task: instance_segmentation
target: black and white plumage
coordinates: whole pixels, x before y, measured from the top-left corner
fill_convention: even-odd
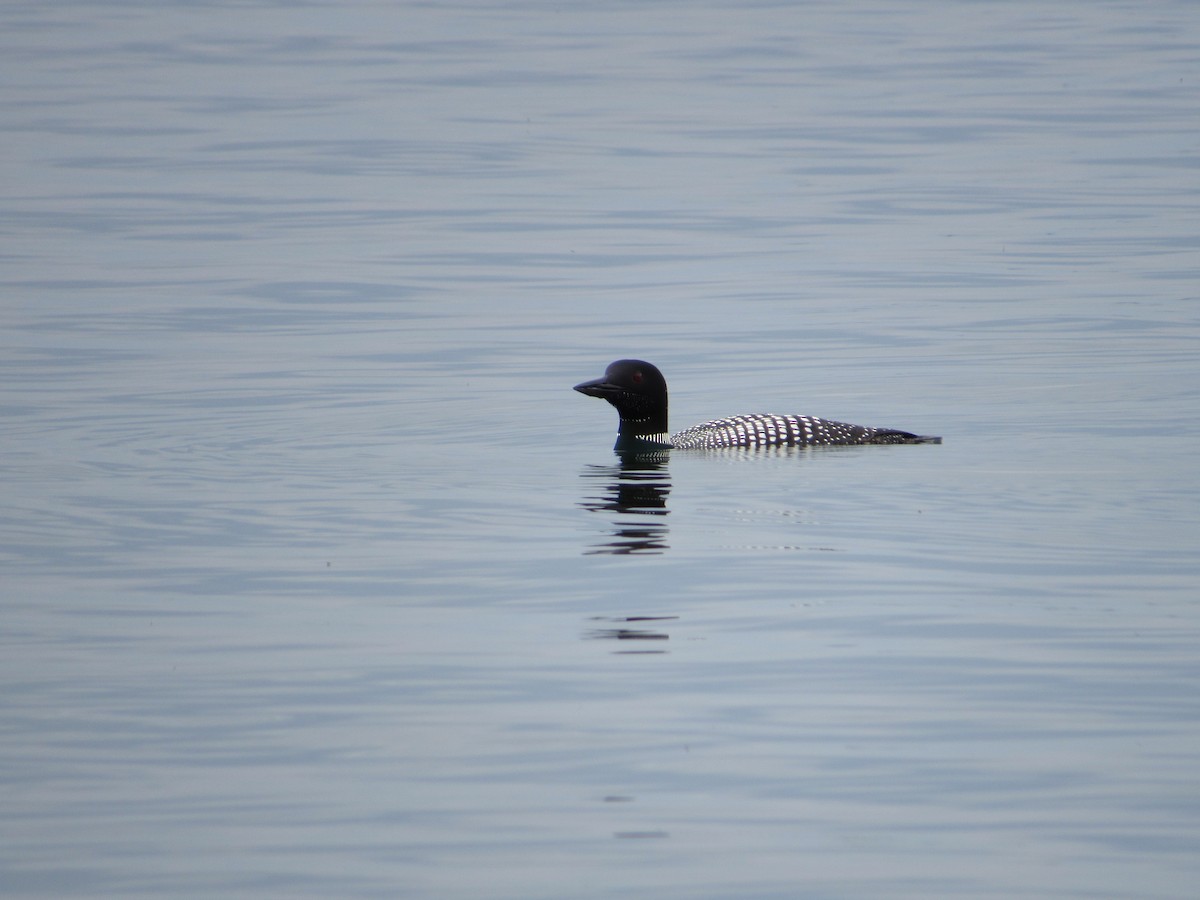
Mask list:
[[[895,429],[867,427],[802,415],[749,414],[707,421],[670,436],[667,427],[668,397],[665,379],[656,367],[644,361],[627,359],[613,362],[607,368],[604,376],[575,386],[573,390],[607,400],[621,415],[616,451],[636,450],[649,451],[673,449],[765,448],[782,446],[941,443],[941,437],[923,436]]]

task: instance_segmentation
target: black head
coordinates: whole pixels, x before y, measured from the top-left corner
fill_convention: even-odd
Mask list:
[[[624,359],[613,362],[607,368],[604,376],[575,386],[573,390],[606,400],[616,408],[620,416],[619,434],[634,437],[654,436],[666,441],[668,400],[666,381],[660,371],[652,364],[639,360]]]

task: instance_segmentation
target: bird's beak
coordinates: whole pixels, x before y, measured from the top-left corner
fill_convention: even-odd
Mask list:
[[[575,385],[574,390],[589,396],[602,398],[606,398],[620,391],[620,388],[606,381],[605,377],[601,377]]]

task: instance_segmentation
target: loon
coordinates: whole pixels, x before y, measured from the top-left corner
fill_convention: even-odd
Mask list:
[[[577,384],[573,390],[608,401],[618,410],[620,421],[615,452],[739,448],[756,448],[803,445],[832,445],[941,443],[940,437],[918,435],[895,429],[867,427],[802,415],[746,414],[704,422],[673,435],[668,434],[668,393],[665,379],[657,367],[642,360],[624,359],[610,363],[603,377]]]

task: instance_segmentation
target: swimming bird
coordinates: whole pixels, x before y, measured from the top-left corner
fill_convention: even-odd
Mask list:
[[[615,451],[655,452],[672,449],[756,448],[803,445],[832,445],[941,443],[940,437],[918,435],[896,429],[867,427],[803,415],[748,414],[707,421],[672,435],[668,434],[668,396],[665,378],[657,367],[642,360],[622,359],[611,363],[602,377],[578,384],[573,389],[587,395],[604,399],[618,410],[620,421]]]

